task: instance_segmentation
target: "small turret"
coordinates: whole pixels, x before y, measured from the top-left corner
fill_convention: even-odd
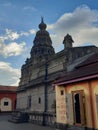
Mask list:
[[[64,38],[63,42],[64,46],[64,49],[68,48],[72,48],[72,43],[74,42],[71,36],[72,35],[67,34]]]

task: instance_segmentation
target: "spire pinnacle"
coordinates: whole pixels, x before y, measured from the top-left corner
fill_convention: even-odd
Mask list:
[[[47,26],[44,22],[44,20],[42,16],[41,18],[41,23],[39,25],[39,29],[41,30],[45,30]]]
[[[41,21],[43,24],[44,20],[43,16],[41,16],[41,17]]]

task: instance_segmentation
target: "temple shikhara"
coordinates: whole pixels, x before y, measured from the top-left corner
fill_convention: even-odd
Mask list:
[[[47,29],[47,25],[44,22],[43,18],[42,17],[40,25],[39,23],[39,28],[33,41],[33,45],[30,52],[30,58],[26,58],[25,64],[22,65],[21,70],[21,76],[18,89],[17,90],[17,104],[16,109],[23,112],[27,112],[29,115],[29,120],[34,121],[39,124],[45,124],[50,125],[56,122],[57,126],[61,126],[61,124],[66,126],[67,122],[66,115],[66,106],[64,102],[65,102],[66,90],[63,82],[66,80],[61,80],[67,73],[67,77],[68,79],[68,74],[71,74],[76,68],[76,66],[83,62],[87,59],[94,54],[98,52],[98,48],[95,46],[91,46],[73,47],[74,40],[70,34],[65,34],[65,36],[62,40],[63,46],[64,44],[64,49],[59,52],[55,53],[55,49],[52,45],[52,41],[49,32],[45,29]],[[80,124],[81,127],[82,125],[81,116],[77,115],[77,120],[79,119],[79,122],[77,121],[76,124]],[[60,117],[60,113],[62,114],[63,111],[63,116],[61,121]],[[71,90],[70,86],[67,90],[67,95],[70,89],[71,92]],[[71,124],[72,125],[74,125],[74,117]],[[74,96],[76,92],[73,91],[76,89],[72,89]],[[63,84],[63,89],[61,85],[59,87],[59,83]],[[59,92],[60,92],[62,96],[60,98]],[[77,97],[79,101],[78,94],[77,96]],[[78,108],[79,110],[79,104],[78,106],[77,110]],[[62,105],[62,108],[59,107]],[[71,101],[72,103],[72,98]],[[61,104],[63,103],[64,105]],[[71,113],[73,112],[72,110]]]

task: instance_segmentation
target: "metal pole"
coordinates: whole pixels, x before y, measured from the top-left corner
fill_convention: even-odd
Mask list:
[[[45,112],[47,112],[47,86],[48,74],[48,63],[46,58],[45,72]]]

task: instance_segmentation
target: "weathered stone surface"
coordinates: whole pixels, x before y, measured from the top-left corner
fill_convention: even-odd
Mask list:
[[[21,71],[21,76],[19,85],[17,93],[17,109],[22,109],[26,111],[44,111],[45,106],[45,91],[46,81],[47,83],[47,101],[48,111],[53,111],[54,113],[53,103],[55,100],[55,91],[53,88],[52,84],[54,80],[59,78],[68,71],[72,71],[76,65],[80,63],[86,59],[86,58],[92,54],[97,52],[98,51],[97,47],[93,46],[81,47],[72,47],[72,41],[73,43],[72,37],[68,35],[65,37],[65,41],[62,42],[65,44],[67,44],[65,48],[61,51],[57,53],[54,52],[54,48],[52,46],[52,42],[48,32],[46,30],[46,25],[42,19],[41,23],[39,25],[39,29],[40,29],[36,34],[34,41],[34,45],[31,50],[31,57],[27,59],[24,65],[22,66]],[[28,98],[31,96],[31,99]],[[27,104],[31,104],[30,106]]]

